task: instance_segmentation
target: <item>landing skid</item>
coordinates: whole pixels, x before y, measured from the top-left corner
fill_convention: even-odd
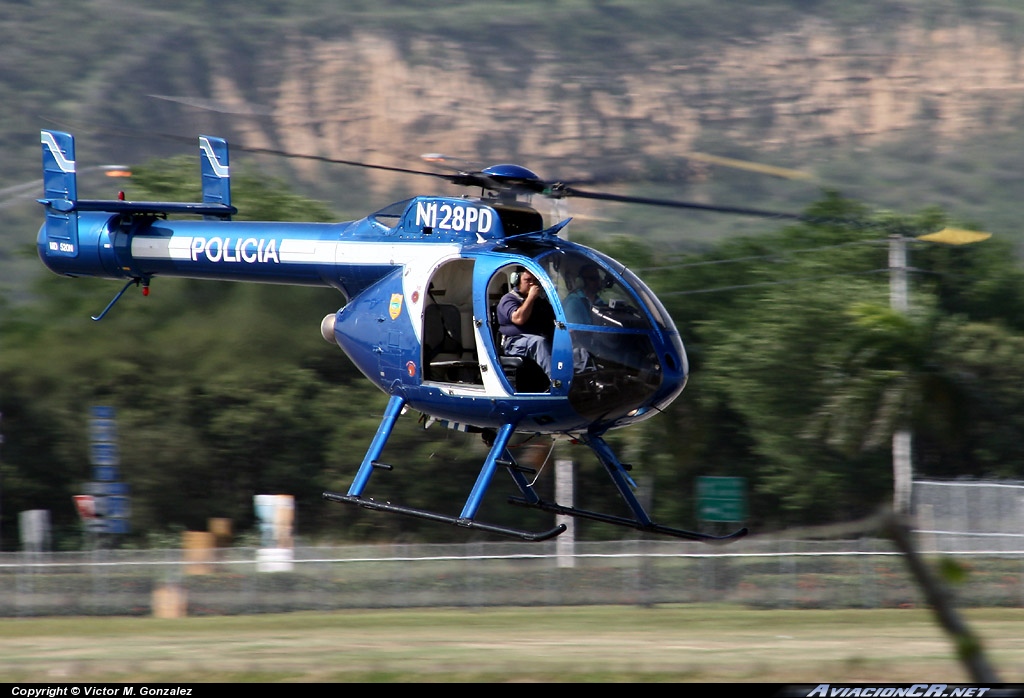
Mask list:
[[[583,518],[610,524],[632,528],[640,531],[671,536],[684,539],[715,544],[723,544],[735,541],[747,535],[749,529],[743,528],[726,535],[719,536],[673,528],[657,524],[652,522],[645,524],[633,519],[563,506],[552,502],[539,501],[535,503],[531,503],[520,497],[509,497],[509,503],[520,506],[539,509],[548,512],[578,518]]]
[[[465,528],[493,533],[533,542],[539,542],[549,540],[563,533],[567,528],[563,523],[547,531],[534,532],[497,525],[489,524],[469,519],[445,515],[434,512],[391,504],[333,492],[323,492],[323,498],[335,502],[354,504],[364,508],[414,517]]]
[[[633,516],[629,518],[569,507],[542,500],[523,473],[531,471],[517,464],[508,449],[508,443],[514,431],[514,424],[505,424],[486,439],[490,449],[479,474],[460,514],[455,516],[378,501],[364,496],[364,491],[371,475],[375,469],[390,471],[393,467],[378,460],[404,405],[404,398],[392,395],[376,434],[347,493],[324,492],[323,497],[330,501],[356,505],[367,509],[402,515],[531,541],[545,541],[560,535],[568,528],[562,523],[548,530],[536,532],[475,521],[476,514],[498,465],[506,468],[523,496],[509,499],[511,503],[552,513],[586,519],[635,529],[641,531],[708,543],[728,543],[747,535],[746,527],[723,537],[668,527],[653,522],[633,493],[636,486],[621,463],[604,440],[597,434],[580,435],[578,440],[590,447],[598,457]]]

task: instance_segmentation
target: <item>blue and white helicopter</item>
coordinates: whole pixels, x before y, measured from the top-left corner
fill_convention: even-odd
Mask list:
[[[746,535],[746,528],[722,537],[655,524],[634,494],[635,482],[603,437],[607,431],[643,421],[665,409],[683,391],[689,371],[684,347],[673,321],[657,297],[634,273],[606,255],[557,236],[569,219],[544,229],[542,214],[517,197],[524,194],[571,196],[667,206],[696,207],[700,205],[589,192],[543,181],[526,167],[499,164],[479,171],[447,174],[414,171],[482,189],[480,197],[418,196],[386,207],[359,220],[337,223],[232,222],[229,155],[226,140],[205,136],[199,138],[203,202],[192,203],[78,199],[74,139],[68,132],[41,131],[46,219],[38,234],[38,253],[44,264],[56,274],[128,280],[96,320],[101,319],[132,284],[147,289],[158,276],[334,287],[347,301],[320,324],[323,338],[338,345],[365,376],[390,396],[383,418],[347,492],[324,492],[328,500],[534,541],[550,539],[567,530],[564,524],[538,533],[477,521],[478,509],[498,467],[506,469],[522,495],[509,501],[523,506],[691,540],[723,543]],[[379,460],[396,420],[409,408],[450,427],[481,432],[490,450],[459,515],[405,507],[366,496],[373,471],[393,469]],[[623,517],[571,507],[541,499],[508,448],[516,433],[569,437],[592,448],[631,513]],[[528,358],[503,355],[496,319],[496,304],[522,270],[530,272],[541,284],[555,314],[550,376]],[[570,315],[564,302],[579,286],[583,268],[600,270],[603,302],[585,316]],[[197,219],[170,219],[188,213]]]

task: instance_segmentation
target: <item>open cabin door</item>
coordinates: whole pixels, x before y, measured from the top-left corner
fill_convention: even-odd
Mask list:
[[[447,262],[437,269],[430,279],[424,304],[422,341],[424,380],[430,382],[470,384],[483,384],[474,332],[472,287],[474,260],[459,259]]]

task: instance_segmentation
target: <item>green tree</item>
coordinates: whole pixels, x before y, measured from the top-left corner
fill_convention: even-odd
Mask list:
[[[752,483],[755,524],[811,523],[857,516],[890,499],[892,488],[891,442],[893,430],[905,425],[914,429],[917,472],[938,475],[1014,472],[1017,457],[1008,434],[1019,434],[1016,424],[973,400],[973,395],[1000,394],[996,404],[1007,405],[1010,397],[980,377],[989,375],[976,364],[964,369],[965,358],[981,359],[981,353],[964,349],[964,334],[984,333],[987,356],[1006,356],[1018,339],[1002,325],[972,322],[962,314],[986,320],[1004,317],[1010,326],[1018,321],[1016,310],[1022,287],[1016,263],[1003,244],[992,250],[932,246],[914,249],[915,266],[927,273],[913,277],[914,312],[905,315],[889,309],[885,234],[931,232],[946,224],[941,212],[927,211],[915,217],[868,216],[862,206],[830,195],[806,213],[816,222],[789,227],[777,234],[733,241],[648,273],[680,326],[690,356],[692,372],[688,389],[666,414],[664,438],[652,442],[673,447],[676,459],[659,474],[673,492],[690,493],[696,474],[747,475]],[[998,455],[981,447],[976,434],[989,430],[1002,436]],[[649,453],[645,460],[659,463],[658,453]]]

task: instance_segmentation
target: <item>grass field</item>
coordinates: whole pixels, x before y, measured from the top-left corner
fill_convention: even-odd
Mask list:
[[[657,606],[387,610],[191,618],[172,620],[145,618],[52,618],[0,619],[0,682],[106,681],[121,682],[357,682],[508,681],[545,682],[629,681],[814,683],[856,681],[887,682],[957,682],[969,680],[946,637],[923,609],[759,611],[724,606]],[[1024,609],[982,609],[965,612],[972,629],[982,637],[988,655],[1004,682],[1024,682]]]

